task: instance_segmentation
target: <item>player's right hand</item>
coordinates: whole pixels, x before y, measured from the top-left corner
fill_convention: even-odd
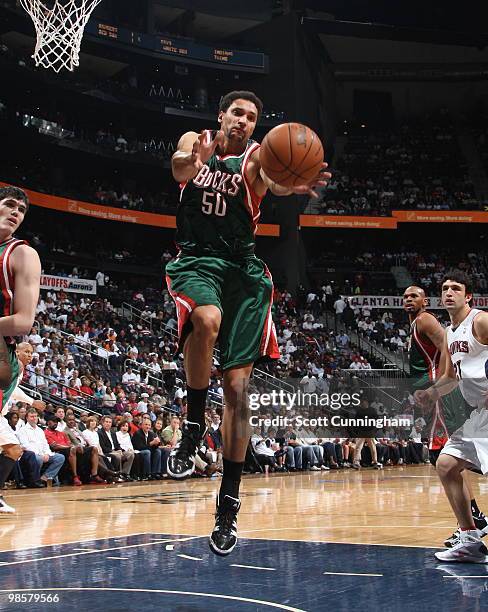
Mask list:
[[[434,393],[429,389],[425,390],[416,390],[413,395],[416,404],[424,408],[429,409],[433,408],[438,398],[438,395],[435,391]]]
[[[32,402],[32,407],[39,411],[44,411],[46,407],[46,403],[44,401],[40,400],[34,400],[33,404]]]
[[[222,146],[224,142],[224,133],[220,130],[215,132],[211,130],[203,130],[193,145],[192,154],[192,160],[195,167],[198,171],[206,163],[216,150],[218,146]]]

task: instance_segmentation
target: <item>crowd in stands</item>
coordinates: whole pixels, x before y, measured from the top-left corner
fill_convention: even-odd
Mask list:
[[[445,273],[450,269],[455,268],[463,270],[472,277],[475,293],[484,294],[488,288],[487,272],[488,252],[482,248],[476,251],[455,252],[451,249],[441,248],[426,250],[406,249],[396,250],[385,248],[376,248],[372,247],[367,250],[349,254],[347,263],[349,268],[355,270],[354,274],[347,273],[341,281],[330,281],[326,283],[328,294],[337,293],[348,295],[372,294],[397,295],[399,291],[393,276],[387,277],[383,276],[382,288],[371,288],[372,276],[376,273],[384,273],[391,272],[391,267],[405,267],[412,278],[412,282],[417,283],[425,289],[428,295],[440,295],[440,282]],[[344,259],[344,252],[339,248],[334,251],[329,248],[317,257],[312,259],[311,266],[318,268],[330,266],[332,262],[338,262]]]
[[[412,250],[390,251],[386,249],[371,249],[351,256],[351,267],[359,271],[349,278],[344,278],[340,281],[323,281],[320,286],[309,294],[315,313],[331,312],[347,328],[342,334],[348,337],[348,330],[354,330],[383,349],[395,352],[408,352],[409,321],[402,309],[374,308],[356,304],[354,297],[368,294],[401,296],[403,291],[397,287],[393,277],[378,290],[369,286],[368,281],[371,272],[386,272],[393,266],[403,266],[411,275],[411,284],[416,284],[425,289],[427,297],[440,297],[442,279],[449,270],[454,268],[464,270],[473,280],[474,294],[486,295],[488,288],[488,278],[486,272],[488,259],[486,251],[460,253],[439,249],[429,253]],[[340,258],[337,252],[326,252],[313,263],[317,267]],[[447,322],[447,315],[442,309],[434,311],[443,324]]]
[[[465,163],[462,158],[454,127],[447,111],[442,109],[437,113],[406,121],[395,127],[388,126],[374,127],[348,122],[344,123],[344,133],[348,138],[342,154],[333,164],[333,177],[328,186],[324,189],[318,202],[311,205],[312,211],[326,214],[383,216],[390,216],[392,210],[475,210],[480,208],[480,203],[476,197]]]
[[[131,297],[139,315],[129,320],[121,315],[109,300],[59,292],[42,292],[37,309],[36,323],[26,340],[32,348],[32,360],[24,369],[23,386],[28,395],[42,399],[12,404],[10,418],[15,431],[26,430],[19,438],[23,446],[38,458],[25,453],[16,476],[19,486],[42,486],[59,474],[62,482],[122,482],[134,479],[161,479],[164,475],[168,453],[179,437],[179,423],[186,413],[185,380],[181,356],[176,356],[176,322],[174,304],[168,293],[147,289],[136,293]],[[277,328],[281,357],[270,373],[291,380],[304,391],[326,393],[349,389],[358,383],[351,370],[372,368],[367,360],[350,341],[346,333],[337,333],[326,330],[316,306],[316,296],[296,297],[285,290],[276,292],[274,317]],[[222,413],[222,375],[216,363],[212,371],[207,414],[209,433],[199,456],[198,473],[204,475],[218,474],[221,466],[220,420]],[[323,450],[289,450],[294,446],[310,446],[304,431],[296,431],[297,443],[286,444],[281,440],[269,444],[280,444],[280,462],[267,464],[273,469],[316,469],[348,465],[335,445],[336,460],[327,439],[318,445]],[[146,430],[149,448],[138,447],[134,437],[139,430]],[[263,380],[254,378],[252,390],[263,391]],[[262,447],[252,442],[257,455],[267,447],[267,436]],[[343,440],[339,445],[341,449],[355,443]],[[109,438],[110,448],[106,446],[105,432]],[[48,447],[42,445],[41,431]],[[27,431],[33,440],[24,438]],[[251,460],[247,468],[254,469]]]

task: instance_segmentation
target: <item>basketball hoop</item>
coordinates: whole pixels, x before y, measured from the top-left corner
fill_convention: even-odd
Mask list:
[[[46,68],[52,68],[56,73],[64,68],[70,71],[79,66],[79,55],[84,29],[92,12],[102,0],[52,0],[51,7],[47,6],[48,2],[42,2],[38,0],[20,0],[21,5],[30,15],[34,23],[37,39],[33,57],[37,66],[41,65]]]

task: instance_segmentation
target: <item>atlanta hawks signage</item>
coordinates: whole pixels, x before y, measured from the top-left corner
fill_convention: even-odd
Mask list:
[[[400,296],[384,296],[362,295],[355,295],[353,296],[344,296],[349,302],[352,307],[375,309],[403,309],[403,298]],[[488,309],[488,295],[474,296],[471,305],[473,308]],[[427,298],[428,304],[427,308],[431,310],[444,309],[440,297]]]
[[[88,294],[97,294],[97,284],[96,280],[72,278],[61,277],[49,275],[41,275],[41,279],[40,288],[48,290],[61,291]]]

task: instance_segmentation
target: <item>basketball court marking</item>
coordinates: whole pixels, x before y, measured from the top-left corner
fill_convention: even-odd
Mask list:
[[[75,551],[90,552],[98,552],[99,549],[89,548],[74,548],[71,550]]]
[[[463,579],[483,579],[488,580],[488,575],[462,575],[458,576],[448,575],[444,575],[443,578],[462,580]]]
[[[9,562],[2,562],[1,566],[19,565],[37,562],[70,557],[83,556],[93,554],[109,552],[119,550],[125,550],[135,548],[139,548],[169,542],[185,542],[191,540],[208,536],[192,536],[180,539],[167,539],[153,540],[152,542],[148,542],[104,549],[72,549],[82,552],[76,552],[25,560]]]
[[[105,537],[101,537],[99,538],[91,538],[87,540],[79,540],[53,543],[36,545],[35,547],[21,547],[13,549],[0,550],[0,554],[4,553],[13,552],[17,552],[41,548],[50,547],[61,546],[71,544],[79,544],[96,542],[106,540],[109,538]],[[118,536],[112,539],[113,543],[119,540],[124,540],[129,537],[134,537],[148,534],[145,532],[138,532],[136,533],[130,533],[123,536]]]
[[[177,554],[178,557],[185,559],[197,561],[203,561],[203,559],[198,557],[195,557],[183,554]],[[167,547],[166,550],[168,550]]]
[[[401,609],[405,612],[418,612],[418,597],[422,597],[426,608],[436,609],[439,598],[449,598],[455,609],[461,609],[467,590],[488,608],[488,573],[476,575],[470,586],[469,579],[473,570],[485,572],[485,568],[455,567],[458,580],[445,582],[444,577],[451,569],[438,564],[433,555],[433,548],[402,545],[402,552],[387,544],[370,545],[259,538],[242,538],[230,558],[215,556],[208,548],[205,536],[147,533],[136,538],[127,537],[125,543],[108,537],[97,545],[97,551],[87,550],[74,553],[71,545],[53,545],[51,550],[33,548],[30,555],[20,552],[0,556],[0,579],[2,586],[11,585],[11,589],[0,589],[0,610],[7,595],[40,592],[59,593],[58,609],[50,605],[52,611],[65,609],[67,599],[78,609],[106,609],[109,604],[118,609],[133,609],[131,598],[137,598],[135,605],[148,609],[172,609],[179,606],[198,610],[204,604],[207,612],[221,612],[222,606],[237,612],[254,612],[267,609],[289,610],[303,612],[326,608],[332,597],[340,591],[344,609],[359,606],[368,611],[373,609],[370,589],[378,585],[391,596],[390,609]],[[45,612],[45,606],[29,604],[31,612]],[[97,578],[101,570],[107,578],[102,588]],[[165,566],[167,571],[163,574],[155,574],[153,569]],[[264,564],[256,567],[248,563],[257,558]],[[167,552],[165,542],[173,542],[174,551]],[[186,590],[174,590],[174,584],[186,585]],[[365,583],[368,578],[381,578],[381,582]],[[31,562],[41,560],[33,572]],[[367,585],[358,593],[358,585]],[[32,558],[39,553],[43,554],[42,558]],[[413,581],[415,585],[415,597],[412,591]],[[463,571],[470,576],[459,576]],[[56,571],[62,566],[63,573]]]
[[[374,577],[381,577],[385,576],[383,574],[363,573],[356,573],[336,572],[323,572],[323,575],[345,576],[353,576]]]
[[[220,599],[266,606],[289,612],[308,612],[302,609],[293,607],[283,604],[250,598],[236,596],[198,592],[157,589],[123,588],[101,587],[63,587],[61,588],[45,588],[0,590],[0,593],[9,593],[54,592],[114,592],[137,593],[146,593],[191,596]]]
[[[246,565],[236,564],[230,564],[230,567],[235,567],[240,568],[257,570],[270,571],[276,571],[276,568],[264,567]]]

